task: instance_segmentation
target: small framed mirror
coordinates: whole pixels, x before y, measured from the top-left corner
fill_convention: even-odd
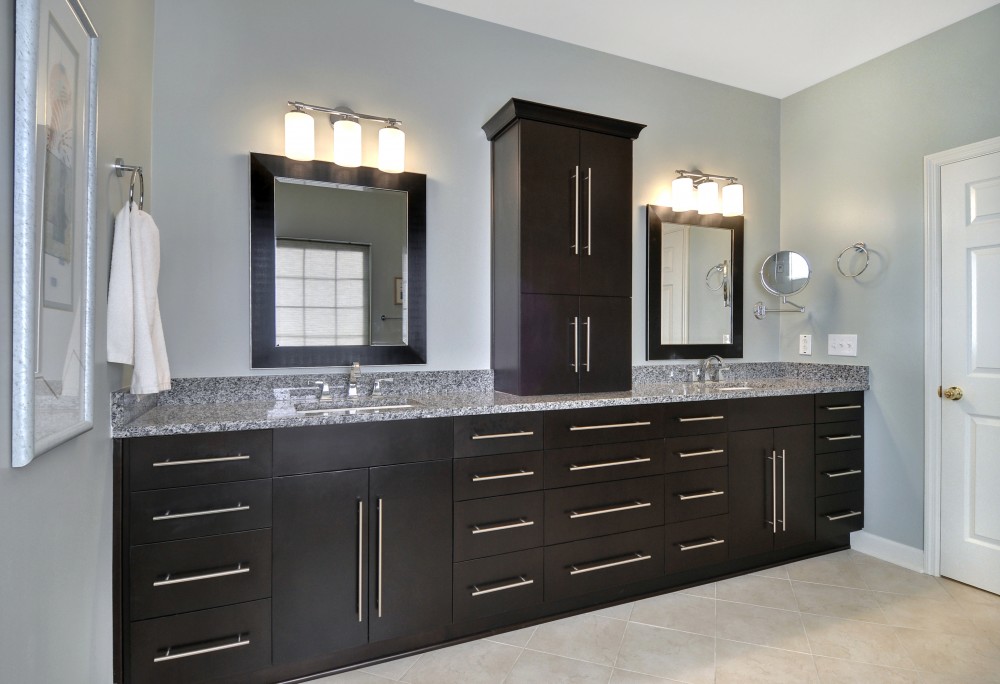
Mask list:
[[[764,319],[767,313],[804,313],[804,307],[789,301],[788,297],[800,293],[809,283],[811,271],[808,261],[799,253],[792,251],[780,251],[769,256],[764,262],[760,270],[760,279],[765,290],[781,298],[781,304],[793,307],[792,309],[770,309],[762,302],[757,302],[753,309],[756,319]]]
[[[743,287],[743,217],[724,217],[718,214],[702,216],[695,211],[675,212],[668,207],[647,204],[647,359],[681,359],[702,358],[715,354],[728,358],[741,358],[743,354]]]

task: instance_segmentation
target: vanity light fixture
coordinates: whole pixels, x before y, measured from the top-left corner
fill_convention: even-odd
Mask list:
[[[680,176],[672,181],[672,208],[676,213],[696,209],[703,215],[720,213],[724,216],[739,216],[743,214],[743,187],[735,177],[680,170],[676,170]],[[729,182],[722,187],[720,204],[719,187],[718,180]],[[697,198],[694,190],[697,189]]]
[[[393,118],[356,113],[345,107],[330,108],[288,100],[288,105],[294,109],[285,115],[285,156],[297,160],[307,161],[315,159],[314,124],[312,117],[307,111],[329,114],[334,136],[333,163],[347,167],[359,167],[362,159],[361,120],[381,122],[386,125],[379,132],[378,167],[382,172],[399,173],[404,170],[405,146],[405,133],[400,129],[401,121]]]

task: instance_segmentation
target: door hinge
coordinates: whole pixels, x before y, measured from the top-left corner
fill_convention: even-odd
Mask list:
[[[937,389],[937,395],[939,398],[943,397],[942,388],[943,390],[942,386],[939,386]]]

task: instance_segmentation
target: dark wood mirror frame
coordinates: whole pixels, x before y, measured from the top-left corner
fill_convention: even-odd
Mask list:
[[[252,368],[350,366],[355,360],[367,365],[426,364],[426,175],[408,172],[389,174],[370,167],[349,168],[322,161],[295,161],[286,157],[250,152],[251,294]],[[408,281],[407,326],[407,345],[373,346],[366,345],[281,347],[275,346],[275,241],[274,218],[275,210],[274,187],[275,178],[290,178],[407,192],[407,267]]]
[[[647,359],[654,360],[679,359],[699,359],[715,354],[727,358],[743,358],[743,217],[724,217],[718,214],[700,215],[697,211],[675,212],[668,207],[647,204]],[[660,285],[661,259],[661,227],[666,223],[727,229],[732,231],[732,340],[731,344],[661,344],[661,296]]]

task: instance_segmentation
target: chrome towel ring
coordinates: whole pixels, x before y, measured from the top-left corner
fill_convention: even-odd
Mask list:
[[[867,268],[870,261],[870,255],[864,242],[856,242],[843,250],[837,258],[837,266],[838,270],[842,276],[850,278],[860,276]],[[845,272],[844,268],[842,264],[842,259],[846,253],[852,249],[859,253],[863,253],[865,259],[864,264],[860,269],[855,272]]]
[[[134,165],[127,165],[122,158],[116,158],[115,162],[113,166],[115,170],[117,177],[123,177],[125,171],[132,171],[129,187],[129,207],[133,203],[136,177],[138,176],[139,182],[139,194],[138,207],[142,211],[144,202],[144,180],[142,167]]]

